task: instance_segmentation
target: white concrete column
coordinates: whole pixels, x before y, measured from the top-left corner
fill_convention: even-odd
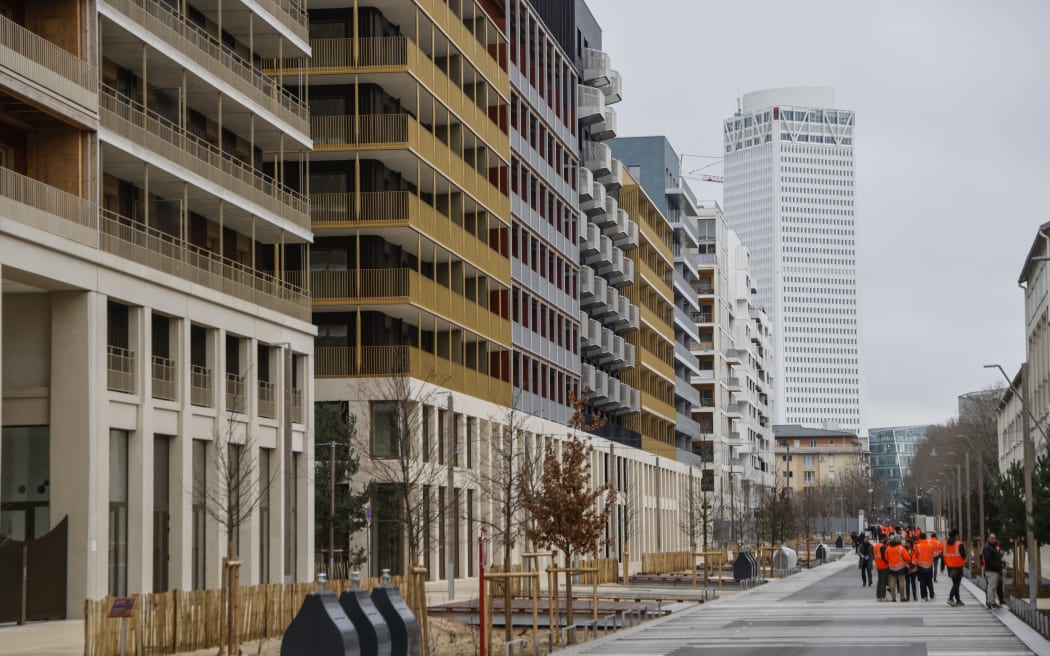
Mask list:
[[[82,618],[84,599],[99,599],[106,594],[108,565],[108,433],[99,409],[106,399],[106,296],[92,292],[55,292],[51,296],[50,450],[51,455],[50,470],[51,489],[50,510],[52,527],[67,516],[69,520],[68,563],[66,591],[68,617]]]
[[[171,499],[169,582],[173,589],[190,590],[192,586],[192,496],[193,485],[192,448],[193,407],[190,402],[191,394],[190,358],[191,322],[187,319],[180,319],[175,324],[176,350],[173,355],[179,375],[178,382],[179,417],[177,434],[170,447]]]
[[[130,311],[129,342],[130,350],[136,354],[135,373],[139,400],[136,415],[137,425],[129,428],[128,459],[128,593],[152,591],[153,525],[153,445],[152,374],[151,360],[152,348],[151,312],[149,308],[131,307]]]

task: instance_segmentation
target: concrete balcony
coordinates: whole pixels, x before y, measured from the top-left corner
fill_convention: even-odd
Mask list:
[[[746,358],[746,351],[735,349],[727,349],[725,352],[725,359],[728,364],[741,364],[743,359]]]
[[[348,347],[316,347],[315,352],[315,378],[349,378],[405,376],[431,382],[437,385],[480,398],[490,399],[494,403],[511,403],[511,384],[496,377],[410,346],[374,346]]]
[[[598,140],[605,140],[617,137],[617,115],[615,109],[611,108],[604,108],[601,120],[595,122],[592,127],[591,137]],[[594,91],[598,91],[587,87],[580,87]],[[604,106],[604,97],[602,94],[603,104]],[[582,106],[581,108],[581,118],[582,116]],[[620,184],[622,187],[622,178]]]
[[[677,396],[686,401],[692,406],[700,406],[700,392],[688,382],[676,377],[675,384],[675,391]]]
[[[153,355],[151,363],[152,387],[152,397],[156,399],[171,401],[177,400],[177,373],[175,361],[161,356]]]
[[[98,93],[98,73],[94,66],[58,45],[23,27],[7,17],[0,15],[0,70],[29,87],[28,89],[17,89],[24,95],[33,95],[72,105],[77,112],[91,119],[97,118]]]
[[[510,321],[473,300],[459,294],[412,269],[406,268],[311,271],[311,284],[314,296],[314,307],[328,307],[335,308],[360,305],[410,305],[468,328],[475,333],[503,344],[509,343],[511,338]]]
[[[509,260],[483,238],[477,236],[412,193],[401,191],[337,193],[311,194],[310,199],[311,225],[316,233],[344,236],[360,229],[393,228],[411,228],[508,286],[511,282]]]
[[[604,206],[602,212],[596,212],[589,216],[588,220],[604,230],[608,228],[615,227],[619,210],[618,202],[614,196],[606,196],[603,191],[603,196],[605,200]]]
[[[699,325],[709,325],[713,323],[713,312],[690,312],[691,319]]]
[[[608,173],[604,175],[598,176],[598,181],[605,185],[609,191],[614,191],[620,189],[623,185],[625,174],[625,168],[619,159],[613,158],[610,164],[610,168]]]
[[[585,171],[588,177],[591,181],[588,196],[589,200],[585,202],[581,193],[581,210],[591,219],[598,221],[602,220],[600,216],[606,213],[609,197],[608,199],[605,187],[600,183],[593,180],[593,175],[589,169],[581,167],[580,171]]]
[[[586,84],[595,87],[602,87],[610,84],[611,61],[609,55],[602,51],[584,47],[582,55],[583,63],[581,80]]]
[[[392,150],[412,150],[499,217],[507,217],[510,212],[510,200],[488,176],[463,159],[461,154],[433,134],[414,117],[406,113],[394,114],[379,114],[311,116],[311,127],[315,153],[351,153],[357,151],[380,152],[387,153]]]
[[[690,382],[695,385],[698,384],[709,384],[715,382],[715,372],[712,370],[702,370],[699,372],[692,372],[690,375]]]
[[[579,199],[582,210],[586,211],[584,205],[590,203],[594,198],[592,191],[594,181],[593,176],[590,170],[584,167],[578,167],[578,181]]]
[[[218,147],[135,102],[111,88],[104,87],[99,94],[101,126],[147,152],[168,160],[170,167],[159,161],[156,166],[170,170],[181,166],[189,174],[197,175],[222,188],[232,196],[239,196],[243,205],[272,213],[273,219],[284,218],[307,230],[310,226],[308,199],[302,194],[285,186],[243,161],[223,151]],[[128,155],[136,156],[140,154],[133,149]],[[228,196],[229,202],[238,202]]]
[[[130,394],[136,393],[136,353],[125,348],[113,345],[107,345],[107,388],[111,391],[115,391]]]
[[[595,125],[605,120],[605,95],[599,90],[590,86],[580,84],[577,86],[578,100],[578,119],[582,125]]]
[[[98,245],[98,209],[96,205],[75,195],[6,168],[0,167],[0,217],[27,225],[93,247]]]
[[[742,392],[741,380],[737,377],[728,377],[726,380],[726,384],[730,392]]]
[[[264,111],[263,118],[272,124],[282,120],[292,129],[300,133],[299,141],[309,143],[309,109],[305,101],[287,90],[274,79],[196,23],[190,20],[173,5],[157,0],[101,0],[99,4],[102,14],[119,24],[131,22],[125,26],[135,38],[141,38],[145,41],[164,43],[176,53],[175,62],[225,95],[237,98],[236,94],[243,96],[240,102],[253,102]],[[190,88],[191,95],[198,90]],[[151,35],[148,39],[143,34]]]
[[[592,141],[585,141],[583,150],[584,162],[584,166],[592,171],[595,177],[599,179],[610,174],[612,166],[612,157],[611,148],[607,145],[603,143]]]
[[[300,286],[278,278],[272,274],[225,258],[156,229],[102,209],[100,220],[100,249],[135,262],[305,321],[311,319],[311,300],[309,294]],[[284,272],[289,279],[293,277],[293,272]]]

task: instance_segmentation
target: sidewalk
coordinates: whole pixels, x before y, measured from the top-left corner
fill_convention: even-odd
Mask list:
[[[0,625],[0,656],[81,656],[84,652],[84,620],[65,620],[63,621],[35,622],[21,626],[13,625]]]
[[[995,616],[1037,656],[1050,656],[1050,642],[1044,638],[1024,621],[1011,613],[1009,609],[1005,607],[987,611]],[[975,597],[975,602],[983,606],[986,597],[985,590],[965,576],[962,580],[962,586]]]

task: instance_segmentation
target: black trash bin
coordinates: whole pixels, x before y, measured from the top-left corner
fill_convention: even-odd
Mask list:
[[[382,570],[384,583],[372,590],[371,599],[381,614],[389,629],[392,648],[390,652],[391,656],[420,656],[421,650],[421,640],[419,624],[396,587],[389,585],[390,574],[388,570]]]
[[[738,554],[733,566],[733,574],[734,580],[738,582],[750,579],[757,578],[759,569],[757,561],[750,552],[742,552]]]
[[[281,645],[280,656],[357,656],[360,652],[358,637],[353,625],[343,610],[335,594],[324,591],[323,574],[319,584],[319,591],[307,595],[298,613],[286,629]]]
[[[358,586],[360,576],[358,572],[354,572],[351,577],[352,583],[352,588],[343,592],[339,598],[339,604],[353,624],[358,635],[361,656],[391,656],[392,644],[390,630],[385,620],[367,592]]]

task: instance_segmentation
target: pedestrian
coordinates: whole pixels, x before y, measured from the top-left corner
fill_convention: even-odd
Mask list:
[[[929,540],[933,547],[934,551],[934,565],[932,569],[932,578],[933,582],[937,582],[937,571],[939,567],[943,572],[943,544],[937,537],[936,532],[931,532]]]
[[[888,583],[888,565],[884,557],[884,551],[887,546],[887,542],[888,538],[883,538],[873,546],[873,559],[876,569],[877,578],[876,591],[876,599],[880,602],[885,602]]]
[[[917,569],[914,538],[908,538],[905,549],[908,555],[909,562],[905,576],[905,601],[909,601],[914,602],[918,601],[917,586]]]
[[[948,604],[953,607],[965,605],[959,596],[959,588],[962,577],[967,555],[965,546],[959,538],[957,529],[953,529],[944,545],[943,558],[943,564],[947,569],[948,576],[953,583],[949,595]]]
[[[997,598],[997,591],[1003,568],[1003,561],[1001,552],[998,548],[997,537],[994,533],[989,533],[987,540],[982,552],[982,558],[986,583],[986,606],[990,609],[1001,608]]]
[[[933,579],[934,555],[935,547],[926,534],[920,533],[919,539],[916,541],[913,562],[916,566],[920,594],[923,601],[933,601],[934,597]]]
[[[873,548],[867,536],[864,536],[858,547],[857,551],[859,559],[858,564],[861,571],[862,579],[862,587],[867,586],[871,586],[872,581]]]
[[[888,567],[888,586],[892,601],[897,602],[899,592],[901,601],[905,601],[907,593],[906,588],[906,577],[910,560],[907,550],[901,544],[900,538],[896,533],[890,536],[889,544],[884,550],[884,558]]]

